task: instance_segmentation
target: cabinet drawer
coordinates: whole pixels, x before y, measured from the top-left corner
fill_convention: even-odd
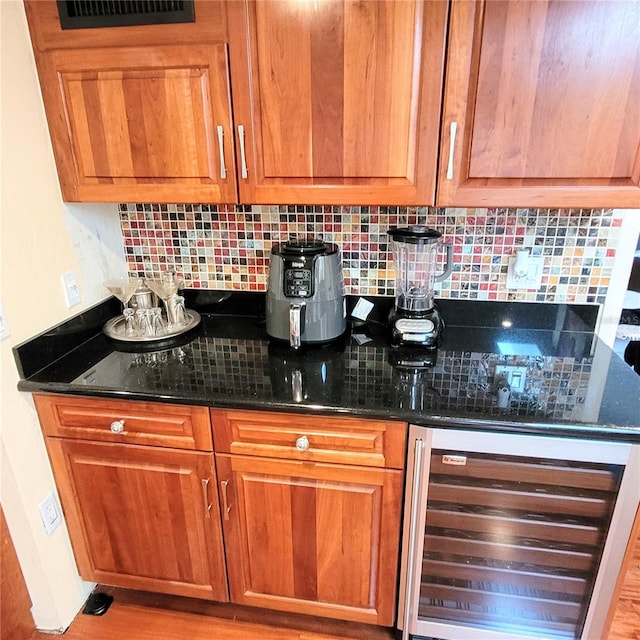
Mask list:
[[[407,425],[402,422],[278,413],[211,409],[216,451],[228,453],[324,462],[332,462],[376,467],[403,468],[407,429]]]
[[[59,396],[34,395],[35,404],[45,436],[85,439],[199,450],[212,451],[211,427],[207,408],[167,404]]]

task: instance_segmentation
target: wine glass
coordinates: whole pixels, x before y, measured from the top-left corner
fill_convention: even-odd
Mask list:
[[[106,280],[103,284],[109,291],[113,295],[123,303],[123,310],[127,307],[128,303],[133,295],[141,280],[140,278],[119,277]]]
[[[159,280],[147,280],[146,282],[149,287],[162,301],[165,307],[167,314],[167,319],[169,327],[178,325],[178,319],[176,316],[176,308],[175,304],[171,304],[172,299],[176,296],[178,289],[182,287],[183,283],[183,279],[178,277],[174,271],[167,271],[162,272]]]

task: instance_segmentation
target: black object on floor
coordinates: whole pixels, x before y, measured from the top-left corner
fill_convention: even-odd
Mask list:
[[[82,614],[99,616],[103,615],[109,608],[114,598],[112,596],[102,592],[95,592],[88,598],[82,611]]]
[[[624,359],[626,363],[633,367],[634,371],[640,376],[640,341],[635,341],[631,340],[628,344],[624,352]]]

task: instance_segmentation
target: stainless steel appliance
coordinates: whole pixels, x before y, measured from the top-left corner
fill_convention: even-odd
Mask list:
[[[534,640],[567,638],[587,640],[601,638],[640,496],[640,446],[623,443],[410,426],[407,478],[398,626],[403,630],[402,639],[432,637],[444,640]]]
[[[346,309],[341,259],[337,245],[313,238],[301,240],[292,240],[274,245],[271,250],[269,279],[266,300],[266,332],[273,338],[287,341],[291,347],[298,348],[304,344],[322,344],[339,338],[346,330]]]
[[[396,288],[395,305],[390,314],[391,342],[394,346],[411,345],[429,348],[437,348],[444,325],[434,301],[434,284],[444,279],[451,273],[452,245],[440,243],[441,233],[426,226],[416,225],[402,228],[392,228],[388,230],[394,262]],[[436,274],[437,257],[440,247],[446,248],[446,263],[443,273]]]

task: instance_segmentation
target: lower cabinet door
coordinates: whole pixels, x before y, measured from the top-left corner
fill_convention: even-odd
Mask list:
[[[212,454],[152,447],[48,438],[47,443],[80,573],[86,579],[106,584],[228,602],[216,479]]]
[[[394,470],[217,454],[216,463],[218,473],[231,600],[236,603],[387,626],[394,624],[402,490],[402,471]]]

